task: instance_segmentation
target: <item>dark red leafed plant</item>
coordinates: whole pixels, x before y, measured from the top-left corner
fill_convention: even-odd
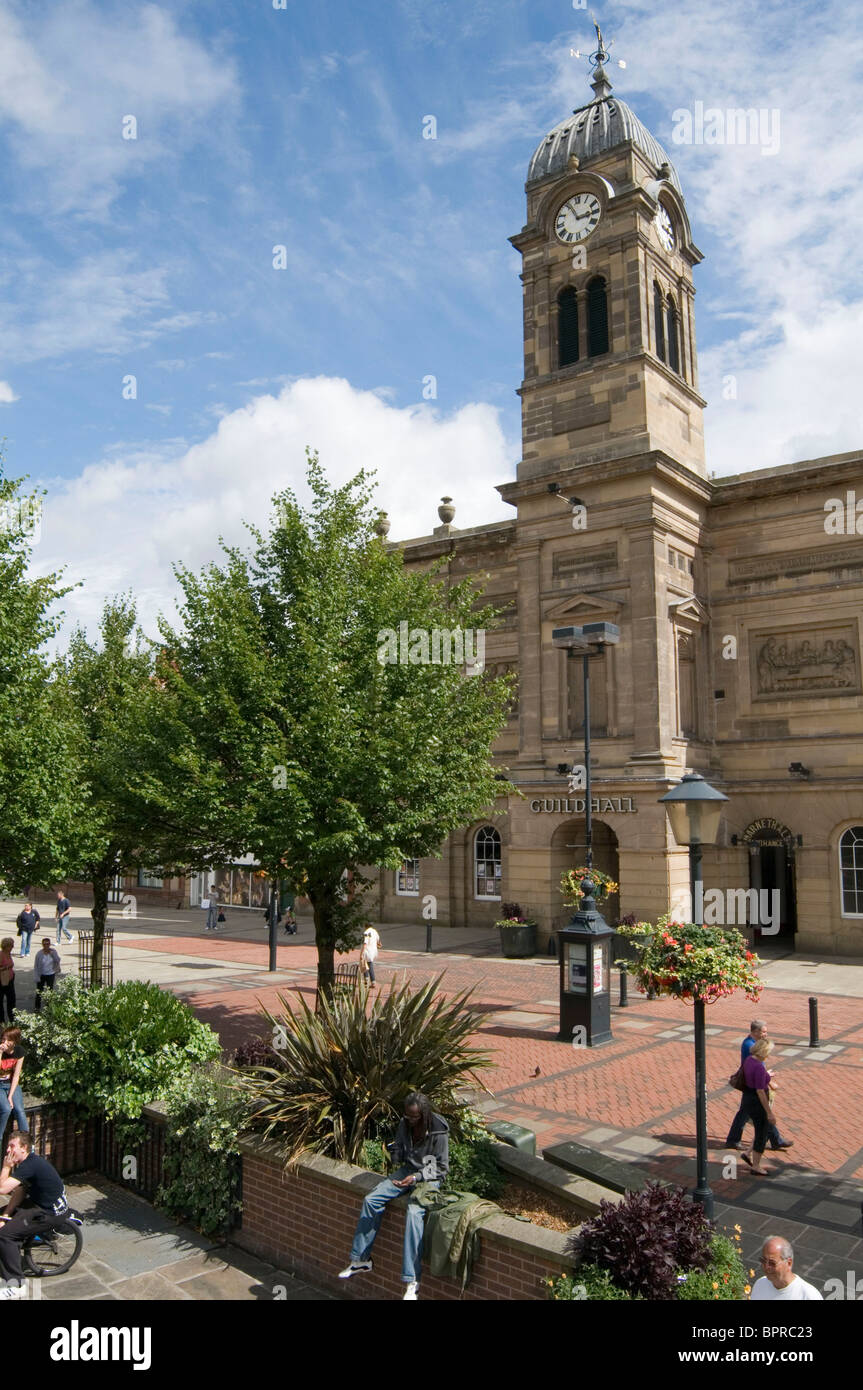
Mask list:
[[[628,1192],[620,1204],[602,1201],[598,1215],[569,1239],[566,1253],[576,1256],[579,1263],[596,1265],[608,1271],[615,1284],[647,1300],[674,1300],[680,1273],[704,1269],[709,1264],[712,1229],[703,1212],[682,1188],[670,1188],[650,1181],[642,1192]]]

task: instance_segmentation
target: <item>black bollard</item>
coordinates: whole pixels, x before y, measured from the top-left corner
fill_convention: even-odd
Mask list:
[[[432,944],[432,920],[429,916],[427,920],[426,933],[426,944],[425,949],[427,953],[431,953],[433,949]]]
[[[628,972],[625,970],[620,970],[620,984],[619,1007],[623,1008],[628,1006]]]
[[[810,1036],[809,1047],[820,1047],[819,1033],[818,1010],[818,1001],[817,997],[811,996],[809,999],[809,1014]]]

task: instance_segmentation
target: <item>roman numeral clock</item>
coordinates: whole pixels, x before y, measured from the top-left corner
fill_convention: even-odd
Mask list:
[[[595,229],[601,217],[601,205],[596,195],[590,192],[580,192],[572,196],[564,202],[558,212],[555,223],[555,229],[558,239],[566,244],[583,242]]]

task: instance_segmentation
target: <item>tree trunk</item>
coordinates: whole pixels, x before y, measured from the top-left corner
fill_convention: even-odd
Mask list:
[[[334,970],[335,941],[331,899],[328,893],[319,894],[310,888],[309,894],[314,916],[316,945],[318,957],[318,994],[332,998],[334,984]]]
[[[94,875],[92,883],[94,903],[91,914],[93,921],[93,940],[90,976],[90,988],[97,988],[101,986],[102,974],[103,943],[108,910],[108,898],[109,886],[114,876],[113,865],[111,870]]]

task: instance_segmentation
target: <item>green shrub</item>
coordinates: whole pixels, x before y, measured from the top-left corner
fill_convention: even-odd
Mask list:
[[[444,1190],[457,1190],[471,1192],[478,1196],[493,1200],[501,1194],[506,1184],[506,1177],[498,1167],[492,1142],[487,1138],[481,1138],[470,1143],[451,1141],[449,1146],[450,1170],[442,1186]]]
[[[481,1015],[466,1006],[470,990],[450,998],[438,993],[439,977],[415,991],[407,984],[390,986],[388,993],[377,996],[369,1012],[367,991],[321,998],[317,1015],[302,998],[295,1009],[284,996],[279,996],[283,1012],[278,1019],[264,1011],[284,1067],[257,1065],[235,1070],[236,1083],[247,1103],[247,1126],[275,1143],[288,1163],[298,1158],[305,1150],[359,1163],[365,1139],[390,1137],[402,1115],[405,1099],[412,1090],[423,1090],[438,1113],[457,1124],[464,1107],[456,1092],[467,1082],[478,1085],[475,1070],[493,1065],[489,1054],[470,1046],[468,1040],[481,1024]]]
[[[382,1141],[378,1139],[367,1139],[363,1142],[358,1165],[370,1172],[386,1175],[390,1168],[389,1157]]]
[[[678,1300],[728,1300],[741,1301],[745,1299],[748,1282],[745,1269],[733,1240],[723,1235],[715,1234],[710,1241],[710,1263],[706,1269],[688,1272],[678,1284],[676,1296]]]
[[[213,1066],[177,1077],[164,1098],[167,1113],[166,1142],[163,1169],[163,1183],[156,1195],[156,1203],[178,1219],[191,1221],[206,1235],[223,1235],[232,1227],[241,1208],[239,1195],[241,1170],[237,1138],[243,1115],[242,1101],[219,1069]]]
[[[220,1056],[219,1037],[174,995],[150,983],[128,981],[95,990],[85,990],[73,976],[52,992],[44,992],[41,1012],[18,1017],[25,1051],[27,1088],[49,1102],[75,1104],[88,1114],[101,1114],[120,1122],[137,1120],[144,1105],[162,1096],[178,1076],[188,1073],[192,1067]]]
[[[550,1291],[549,1298],[559,1301],[640,1301],[640,1295],[632,1295],[614,1283],[608,1271],[593,1265],[584,1265],[574,1274],[560,1276],[556,1279],[548,1278],[545,1282]]]

